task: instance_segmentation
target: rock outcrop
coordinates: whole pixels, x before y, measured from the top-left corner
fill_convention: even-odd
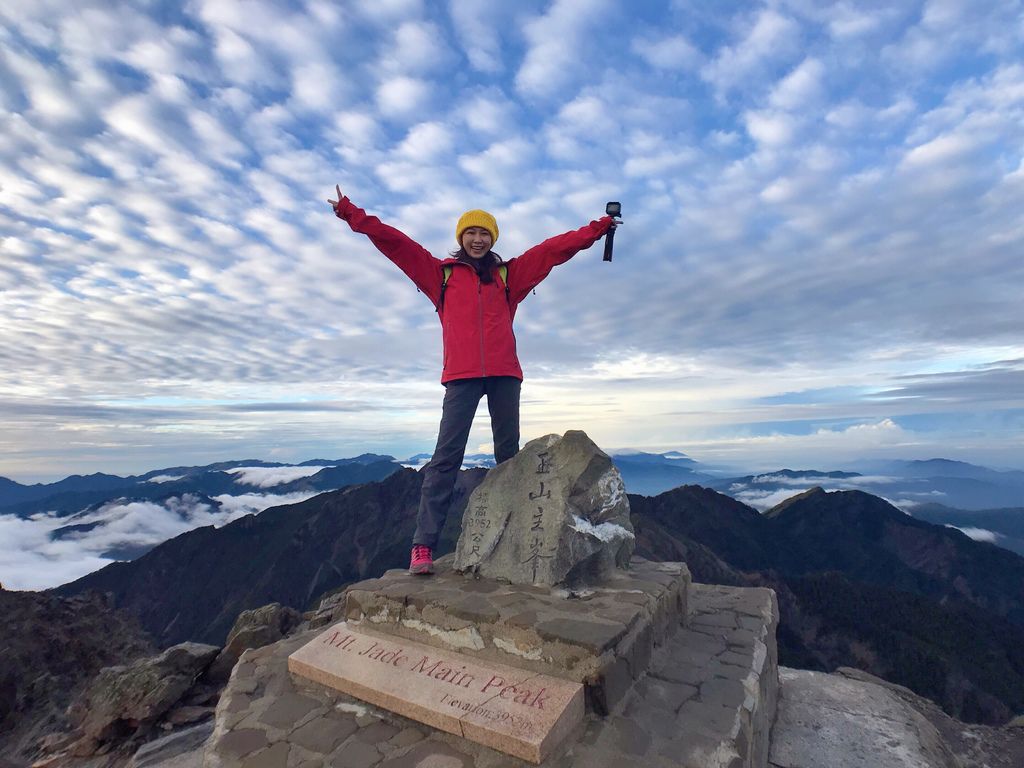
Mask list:
[[[68,717],[81,737],[71,750],[74,755],[91,755],[105,741],[143,735],[183,697],[219,653],[220,648],[196,643],[183,643],[168,649],[158,656],[141,660],[129,666],[116,666],[103,669],[68,710]]]
[[[518,584],[579,586],[604,582],[616,568],[627,567],[634,548],[634,535],[629,516],[629,504],[621,477],[609,458],[581,431],[567,431],[564,436],[549,435],[531,441],[516,456],[493,469],[473,493],[463,515],[462,532],[456,550],[455,569]]]
[[[886,766],[890,768],[962,768],[937,731],[922,715],[893,696],[883,687],[867,682],[851,680],[841,676],[782,667],[779,672],[782,688],[777,725],[771,749],[771,765],[775,768],[807,768],[818,765],[833,768],[856,768],[860,766]]]
[[[8,758],[21,766],[35,757],[37,744],[42,737],[68,728],[65,709],[81,689],[102,667],[123,664],[154,652],[155,648],[151,639],[129,615],[112,609],[106,597],[96,593],[66,598],[32,592],[0,590],[0,759]]]
[[[832,676],[840,676],[845,679],[879,687],[924,718],[941,738],[946,748],[956,759],[958,768],[985,766],[989,768],[1018,768],[1024,764],[1024,729],[1014,726],[1013,721],[1001,726],[992,726],[962,722],[943,711],[936,702],[916,694],[906,687],[895,684],[858,669],[840,666]],[[1023,726],[1024,718],[1018,718]]]
[[[257,648],[276,642],[284,637],[303,621],[303,616],[297,611],[276,602],[262,607],[241,612],[229,633],[224,647],[208,670],[207,677],[214,681],[226,682],[234,665],[245,650],[252,648]]]
[[[197,749],[213,727],[209,723],[221,691],[238,657],[249,648],[257,648],[279,641],[299,625],[303,616],[292,609],[273,604],[245,612],[237,618],[225,649],[196,643],[183,643],[151,656],[126,664],[104,667],[89,681],[58,720],[50,719],[49,726],[35,735],[31,744],[10,755],[27,760],[36,758],[39,766],[120,766],[139,748],[135,765],[163,762],[167,756]],[[167,734],[156,745],[149,741],[159,734]]]

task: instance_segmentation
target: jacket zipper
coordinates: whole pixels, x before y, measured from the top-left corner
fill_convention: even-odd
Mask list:
[[[478,310],[479,332],[480,344],[481,366],[482,376],[486,377],[485,353],[484,340],[483,307],[482,298],[482,282],[478,274]]]
[[[485,377],[486,373],[485,346],[484,341],[483,306],[482,291],[482,281],[477,273],[476,275],[478,282],[478,324],[480,344],[481,375]],[[465,267],[471,269],[475,274],[476,270],[470,265],[464,264]]]

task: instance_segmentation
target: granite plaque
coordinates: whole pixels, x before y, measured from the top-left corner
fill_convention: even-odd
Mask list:
[[[294,674],[338,690],[372,704],[530,762],[540,764],[581,721],[585,710],[582,684],[516,668],[392,636],[372,634],[343,622],[331,627],[288,658],[289,670]]]

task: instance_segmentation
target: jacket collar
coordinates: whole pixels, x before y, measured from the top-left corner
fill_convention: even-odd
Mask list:
[[[471,266],[467,263],[462,261],[456,257],[450,256],[441,260],[442,266],[447,266],[458,263],[464,264],[467,266]],[[499,266],[503,264],[508,264],[499,255],[494,266]]]

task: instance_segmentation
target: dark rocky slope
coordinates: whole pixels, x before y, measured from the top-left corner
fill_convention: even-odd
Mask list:
[[[115,563],[53,591],[66,596],[94,589],[111,594],[115,605],[134,614],[162,648],[187,640],[221,645],[239,612],[276,601],[301,610],[309,607],[315,598],[342,585],[380,574],[385,569],[407,565],[422,477],[416,471],[404,469],[383,480],[323,494],[301,503],[277,507],[239,519],[221,528],[206,527],[192,530],[160,545],[133,562]],[[463,472],[458,483],[443,548],[453,548],[466,498],[484,476],[484,469]]]
[[[880,498],[859,491],[825,492],[818,488],[790,499],[764,514],[769,541],[775,544],[765,565],[793,577],[821,571],[838,571],[855,580],[892,587],[933,597],[942,602],[967,602],[1024,627],[1024,558],[993,545],[974,541],[956,529],[935,525],[910,517]]]
[[[126,662],[154,652],[153,641],[131,616],[112,609],[103,596],[95,594],[66,598],[32,592],[0,591],[0,755],[31,753],[41,735],[62,730],[66,725],[65,710],[76,694],[103,667]]]

